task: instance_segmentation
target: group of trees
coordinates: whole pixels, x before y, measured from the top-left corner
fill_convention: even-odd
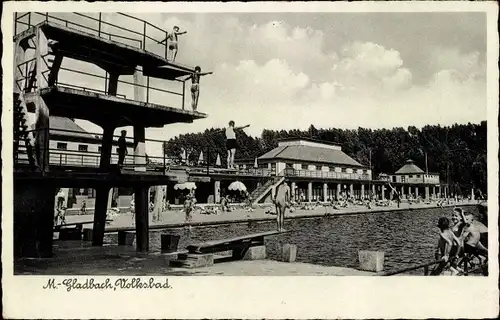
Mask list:
[[[411,126],[406,129],[401,127],[390,129],[372,129],[360,128],[352,130],[334,128],[326,129],[316,129],[312,124],[307,131],[295,130],[263,130],[260,138],[252,138],[242,131],[237,131],[238,151],[236,155],[236,159],[253,159],[276,147],[280,139],[303,137],[335,143],[341,146],[344,152],[362,164],[368,166],[370,162],[370,155],[374,177],[381,173],[393,173],[401,167],[407,159],[412,159],[421,169],[426,170],[426,154],[428,172],[439,173],[442,181],[456,187],[468,187],[472,185],[486,192],[487,154],[487,137],[486,120],[478,124],[456,124],[451,126],[427,125],[421,129]],[[225,136],[223,130],[213,128],[201,133],[181,135],[172,139],[164,145],[164,151],[168,157],[179,157],[183,150],[190,150],[190,161],[197,161],[201,150],[206,162],[208,152],[208,160],[211,165],[215,164],[217,154],[221,156],[222,165],[225,166],[226,157]]]

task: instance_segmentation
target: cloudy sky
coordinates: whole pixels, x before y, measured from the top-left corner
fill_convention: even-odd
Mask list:
[[[263,128],[276,129],[308,128],[311,123],[318,128],[348,128],[367,127],[374,128],[415,125],[479,122],[486,119],[486,15],[482,13],[209,13],[140,14],[136,15],[170,31],[174,24],[189,32],[181,37],[177,62],[189,65],[200,65],[204,71],[214,71],[213,75],[202,78],[199,111],[208,113],[209,117],[191,124],[179,124],[147,131],[148,137],[166,139],[181,133],[202,131],[207,128],[224,126],[232,118],[238,125],[251,124],[246,133],[259,136]],[[124,24],[124,20],[115,14],[106,14],[105,18],[113,23]],[[83,123],[84,127],[94,130],[98,129]]]

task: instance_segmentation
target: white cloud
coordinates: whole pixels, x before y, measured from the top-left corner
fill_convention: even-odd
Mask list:
[[[163,129],[150,130],[148,135],[153,138],[166,139],[181,133],[202,131],[207,128],[224,126],[231,119],[240,124],[252,124],[246,132],[258,136],[263,128],[278,129],[307,128],[311,123],[318,127],[383,127],[476,121],[486,119],[485,65],[480,61],[480,54],[476,52],[462,53],[454,49],[435,48],[428,63],[435,71],[435,76],[426,84],[418,85],[412,82],[411,68],[405,64],[397,48],[387,48],[377,43],[354,41],[343,44],[338,52],[325,52],[324,47],[329,35],[323,31],[293,26],[284,21],[271,21],[261,24],[244,24],[237,16],[197,14],[183,17],[143,16],[154,24],[169,30],[176,24],[189,32],[180,39],[179,62],[212,70],[215,74],[202,78],[199,110],[208,113],[209,117],[191,124],[170,125]],[[190,104],[190,97],[185,101]]]

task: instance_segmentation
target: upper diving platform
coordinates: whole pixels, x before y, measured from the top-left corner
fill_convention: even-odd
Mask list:
[[[28,104],[33,101],[27,110],[33,110],[37,95],[41,95],[51,115],[87,120],[102,126],[104,122],[112,120],[116,126],[142,125],[146,127],[159,127],[176,122],[187,123],[207,117],[207,114],[192,110],[187,98],[189,90],[186,86],[187,77],[195,72],[195,68],[181,63],[167,60],[168,43],[162,43],[168,32],[144,20],[122,13],[111,13],[118,23],[111,23],[104,13],[83,14],[79,13],[50,13],[30,12],[25,14],[16,13],[14,39],[24,51],[22,59],[16,54],[18,75],[14,78],[18,89],[24,92]],[[34,48],[32,56],[26,53]]]
[[[14,41],[21,40],[24,47],[30,46],[27,39],[30,35],[34,36],[37,28],[43,31],[47,39],[55,41],[57,48],[70,58],[96,64],[106,69],[120,68],[124,74],[132,74],[134,70],[127,67],[138,65],[145,67],[145,76],[152,72],[151,76],[169,80],[174,80],[194,72],[194,67],[188,66],[181,63],[167,60],[167,43],[159,43],[166,37],[168,32],[144,20],[122,13],[115,13],[128,27],[121,26],[105,21],[102,13],[95,14],[69,13],[28,12],[24,14],[16,13],[15,22],[15,32]],[[157,66],[162,68],[156,70]]]
[[[54,22],[44,21],[13,37],[14,41],[21,40],[24,47],[30,46],[26,40],[30,35],[34,36],[37,28],[43,31],[44,35],[49,39],[53,41],[51,46],[66,57],[94,64],[109,72],[117,72],[120,74],[133,74],[136,66],[137,65],[144,67],[144,75],[148,75],[167,80],[175,80],[181,77],[187,76],[194,72],[194,67],[187,66],[177,62],[168,61],[166,58],[140,48],[121,43],[121,42],[104,38],[96,35]]]

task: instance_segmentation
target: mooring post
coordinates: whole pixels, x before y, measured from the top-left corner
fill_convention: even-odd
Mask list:
[[[358,251],[359,266],[360,270],[376,272],[381,272],[384,268],[384,263],[385,253],[381,251],[369,251],[362,250]]]

